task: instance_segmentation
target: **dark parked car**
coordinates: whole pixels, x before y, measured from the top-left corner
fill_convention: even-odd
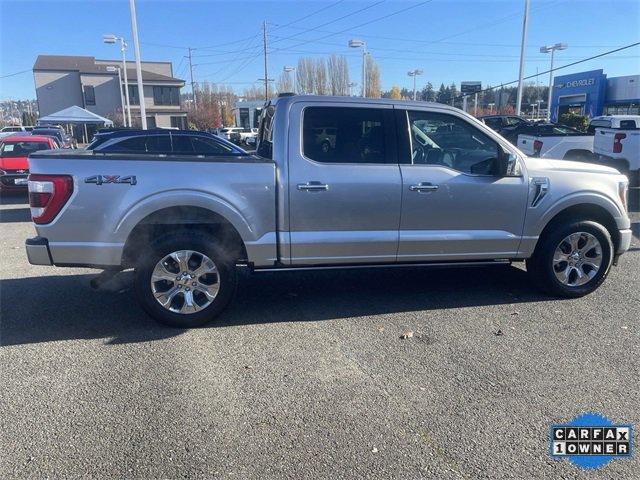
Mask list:
[[[515,115],[488,115],[486,116],[479,117],[480,120],[488,126],[499,133],[502,133],[502,130],[506,128],[511,127],[522,125],[529,125],[533,123],[528,120],[523,118]]]
[[[118,130],[95,134],[92,141],[85,149],[103,153],[154,153],[168,155],[248,155],[245,151],[230,142],[210,133],[192,130],[170,130],[166,129],[136,130]]]
[[[33,129],[32,134],[35,135],[42,135],[51,137],[55,138],[58,144],[63,148],[75,148],[76,143],[74,139],[64,131],[63,127],[49,126],[38,126]]]

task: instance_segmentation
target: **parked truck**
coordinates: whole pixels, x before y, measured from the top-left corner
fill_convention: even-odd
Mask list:
[[[544,124],[540,123],[522,127],[523,131],[503,133],[509,140],[515,136],[514,141],[518,148],[527,155],[544,158],[584,161],[592,161],[594,157],[593,152],[594,134],[587,132],[582,132],[573,128],[557,124]]]
[[[128,151],[122,143],[139,144],[123,135],[120,141],[105,142],[103,150],[44,152],[31,155],[29,185],[31,210],[38,236],[25,242],[31,264],[101,268],[111,272],[135,268],[135,295],[146,312],[163,323],[179,327],[200,326],[223,312],[237,288],[236,266],[245,265],[255,272],[379,266],[459,266],[524,261],[535,284],[555,296],[578,297],[594,291],[604,280],[618,256],[629,248],[632,233],[626,209],[627,179],[612,168],[594,164],[530,158],[478,120],[447,105],[345,97],[287,96],[273,100],[262,110],[257,155],[232,151],[176,150],[178,131],[153,132],[145,141],[145,151]],[[328,147],[315,137],[330,129],[336,138]],[[164,153],[149,151],[149,145],[163,145]]]
[[[594,137],[594,151],[600,163],[611,166],[628,175],[632,183],[636,186],[640,185],[640,115],[616,115],[599,118]]]

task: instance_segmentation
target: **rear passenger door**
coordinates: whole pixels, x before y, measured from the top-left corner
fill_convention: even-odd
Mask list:
[[[298,125],[302,127],[300,135],[288,135],[289,209],[291,263],[296,265],[370,263],[395,262],[398,244],[398,227],[400,218],[401,176],[397,162],[395,122],[391,105],[378,104],[312,103],[292,103],[290,114],[292,130],[299,132]]]

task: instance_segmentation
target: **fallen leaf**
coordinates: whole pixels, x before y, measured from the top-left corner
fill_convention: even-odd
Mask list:
[[[373,453],[378,453],[378,449],[375,447],[373,447],[371,451]]]
[[[494,335],[497,336],[502,336],[503,334],[502,330],[498,329],[495,333],[494,331]]]
[[[401,336],[400,334],[400,339],[406,339],[411,338],[414,336],[414,332],[412,331],[405,331]]]

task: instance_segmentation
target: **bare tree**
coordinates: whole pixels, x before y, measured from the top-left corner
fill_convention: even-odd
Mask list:
[[[294,92],[294,85],[291,76],[290,72],[283,71],[280,75],[277,82],[276,88],[279,93],[287,93]]]
[[[349,96],[349,79],[348,66],[346,57],[332,54],[327,63],[330,91],[332,95]]]
[[[305,57],[299,59],[298,62],[296,72],[296,79],[298,92],[302,94],[310,94],[314,93],[315,67],[314,62],[312,58]]]
[[[318,95],[327,95],[329,92],[328,88],[327,73],[326,64],[324,59],[320,58],[315,61],[314,76],[314,93]]]
[[[365,96],[372,98],[381,98],[380,74],[379,67],[377,63],[372,59],[371,55],[367,55],[366,60],[365,68],[367,81],[366,86],[366,91]]]

